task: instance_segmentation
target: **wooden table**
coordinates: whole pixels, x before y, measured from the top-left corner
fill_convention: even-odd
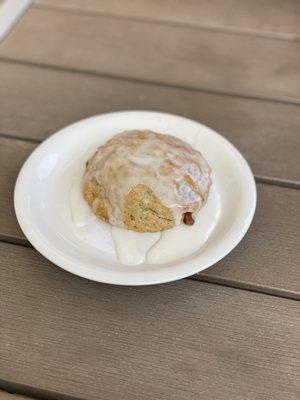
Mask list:
[[[300,398],[300,296],[299,249],[300,215],[299,211],[300,91],[300,3],[296,0],[211,0],[168,1],[142,0],[42,0],[31,7],[0,47],[0,293],[0,400],[38,399],[171,400],[295,400]],[[242,243],[221,262],[196,276],[174,283],[150,287],[116,287],[88,281],[72,275],[51,264],[32,248],[18,227],[13,210],[13,192],[15,180],[22,163],[40,141],[67,124],[91,115],[122,109],[153,109],[179,114],[203,122],[220,132],[237,146],[249,161],[257,180],[258,206],[253,225]]]

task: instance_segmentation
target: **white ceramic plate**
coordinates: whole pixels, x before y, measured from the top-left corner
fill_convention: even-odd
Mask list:
[[[241,240],[250,226],[256,208],[256,190],[254,178],[248,165],[243,157],[235,147],[220,135],[207,127],[192,120],[169,114],[145,111],[126,111],[100,115],[86,119],[66,127],[50,137],[36,148],[24,164],[17,179],[15,190],[15,210],[20,225],[27,238],[38,251],[55,264],[72,273],[96,281],[124,285],[147,285],[172,281],[192,275],[214,264],[228,254]],[[129,129],[148,129],[158,132],[175,135],[189,141],[196,137],[201,146],[202,153],[211,165],[221,200],[221,212],[216,226],[205,244],[193,255],[177,262],[158,265],[143,264],[136,266],[125,266],[120,264],[108,239],[107,243],[102,243],[101,251],[95,244],[98,239],[89,234],[78,234],[78,229],[72,221],[69,203],[70,188],[75,177],[82,173],[85,161],[95,151],[96,147],[105,142],[115,134]]]

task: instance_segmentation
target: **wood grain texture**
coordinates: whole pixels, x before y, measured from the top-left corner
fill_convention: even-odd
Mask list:
[[[247,235],[235,250],[219,263],[200,274],[199,279],[206,280],[231,286],[242,287],[254,290],[300,299],[300,272],[298,267],[300,263],[300,215],[299,211],[300,197],[300,191],[270,185],[258,184],[258,205],[254,222]],[[20,165],[35,147],[33,144],[11,139],[0,138],[0,186],[3,194],[0,198],[0,237],[14,242],[25,243],[25,237],[18,226],[13,209],[13,191],[14,185]]]
[[[213,94],[197,91],[178,89],[150,84],[139,83],[126,80],[104,78],[87,74],[73,73],[50,69],[2,62],[0,66],[0,133],[32,139],[41,140],[68,124],[89,116],[105,112],[128,109],[149,109],[179,114],[203,123],[218,131],[235,144],[247,159],[256,176],[264,176],[300,182],[300,166],[298,160],[300,149],[300,137],[299,133],[300,119],[300,108],[296,105]]]
[[[118,16],[143,19],[147,20],[182,24],[186,24],[203,28],[203,27],[247,33],[269,35],[292,39],[300,35],[300,26],[299,21],[300,5],[298,0],[289,0],[285,1],[277,0],[212,0],[208,1],[204,0],[189,0],[187,1],[175,0],[67,0],[63,1],[57,0],[38,0],[37,5],[44,6],[56,7],[72,11],[109,14]]]
[[[195,88],[206,88],[211,90],[238,93],[255,96],[264,96],[295,101],[300,101],[299,69],[300,65],[300,42],[279,40],[250,36],[208,31],[201,31],[190,28],[157,25],[127,20],[32,8],[28,12],[3,43],[0,50],[0,57],[93,72]]]
[[[295,301],[209,284],[186,280],[175,283],[150,287],[120,287],[97,284],[71,275],[45,261],[35,250],[2,243],[0,263],[1,328],[0,335],[1,362],[0,367],[2,380],[14,379],[17,384],[33,386],[38,390],[47,390],[84,399],[110,400],[114,399],[133,400],[167,399],[182,400],[204,398],[210,400],[296,400],[299,389],[299,304]]]

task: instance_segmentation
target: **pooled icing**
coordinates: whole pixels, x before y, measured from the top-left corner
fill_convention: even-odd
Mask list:
[[[201,153],[188,144],[172,136],[157,133],[147,130],[141,131],[135,130],[121,133],[115,136],[105,144],[99,147],[93,156],[89,159],[84,177],[84,181],[95,179],[102,187],[108,210],[109,221],[113,226],[124,227],[123,219],[126,196],[132,188],[139,184],[143,184],[149,187],[157,198],[163,205],[172,209],[176,226],[182,223],[182,214],[186,212],[197,213],[206,201],[211,183],[210,173],[211,169]]]

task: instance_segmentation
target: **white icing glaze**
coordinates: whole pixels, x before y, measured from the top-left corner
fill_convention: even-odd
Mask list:
[[[123,229],[117,227],[113,227],[111,231],[112,237],[114,241],[117,254],[119,260],[122,264],[127,265],[139,265],[145,261],[145,256],[151,247],[159,240],[161,236],[161,232],[149,233],[141,233]]]
[[[221,206],[219,194],[215,185],[213,184],[210,191],[209,198],[206,204],[196,216],[195,224],[193,226],[189,226],[182,224],[169,230],[163,232],[161,238],[149,251],[146,256],[146,261],[151,264],[161,264],[179,260],[194,253],[202,247],[215,227],[221,212]]]
[[[198,212],[206,200],[211,183],[210,174],[210,168],[203,156],[186,142],[172,136],[159,134],[149,131],[128,131],[115,136],[105,144],[99,147],[95,154],[89,159],[87,170],[84,177],[85,182],[96,178],[102,189],[102,193],[108,213],[109,221],[113,226],[124,227],[123,219],[126,196],[131,189],[139,184],[143,184],[150,188],[159,201],[165,206],[173,210],[176,226],[182,222],[182,214],[186,212]],[[93,203],[91,208],[95,208]]]
[[[73,183],[70,190],[70,206],[72,218],[74,225],[78,227],[82,227],[86,225],[87,221],[87,217],[89,209],[87,206],[87,204],[82,195],[82,179],[78,178],[76,178]]]
[[[80,230],[82,239],[98,249],[112,254],[116,254],[120,262],[125,265],[138,265],[146,262],[150,264],[159,264],[171,262],[191,255],[202,247],[209,237],[216,225],[221,211],[221,203],[216,180],[213,178],[214,183],[211,188],[209,196],[206,204],[195,217],[195,224],[192,226],[181,225],[169,230],[163,232],[149,233],[140,233],[127,230],[116,227],[111,228],[110,224],[104,222],[98,219],[93,213],[83,198],[81,190],[81,179],[75,179],[70,190],[70,204],[72,219],[75,226]],[[203,144],[198,142],[197,137],[193,138],[189,137],[185,138],[196,148],[198,147],[202,148]],[[149,162],[144,158],[140,159],[134,158],[134,162],[144,164]],[[178,225],[181,221],[181,212],[179,214]]]

